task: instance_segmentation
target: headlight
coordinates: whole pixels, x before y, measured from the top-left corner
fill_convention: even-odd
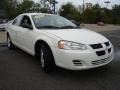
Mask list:
[[[73,50],[87,50],[87,49],[86,45],[74,42],[62,40],[58,42],[58,46],[60,49]]]

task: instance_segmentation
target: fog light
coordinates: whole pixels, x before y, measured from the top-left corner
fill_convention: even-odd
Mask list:
[[[82,61],[78,60],[73,60],[73,64],[76,66],[83,66],[83,65]]]

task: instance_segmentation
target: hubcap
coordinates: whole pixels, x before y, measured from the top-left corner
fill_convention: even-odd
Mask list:
[[[42,48],[41,50],[41,65],[43,69],[44,67],[44,54]]]

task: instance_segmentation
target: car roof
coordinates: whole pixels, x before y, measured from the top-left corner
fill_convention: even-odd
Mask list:
[[[54,14],[42,13],[25,13],[20,15],[26,15],[30,16],[35,15],[54,15]]]

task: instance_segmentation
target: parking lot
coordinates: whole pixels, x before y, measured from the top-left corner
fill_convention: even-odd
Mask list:
[[[112,30],[108,31],[104,30],[105,31],[96,31],[106,36],[111,41],[114,46],[115,50],[114,60],[109,64],[105,66],[102,67],[89,70],[79,71],[71,71],[59,68],[56,68],[53,72],[49,73],[45,73],[40,69],[40,65],[39,60],[36,60],[35,57],[32,56],[26,53],[19,49],[12,50],[8,50],[7,46],[5,44],[1,44],[0,45],[0,90],[119,90],[120,86],[120,29],[119,28]],[[6,43],[4,41],[6,40],[3,40],[4,43]],[[3,34],[3,33],[1,35],[5,36]]]

